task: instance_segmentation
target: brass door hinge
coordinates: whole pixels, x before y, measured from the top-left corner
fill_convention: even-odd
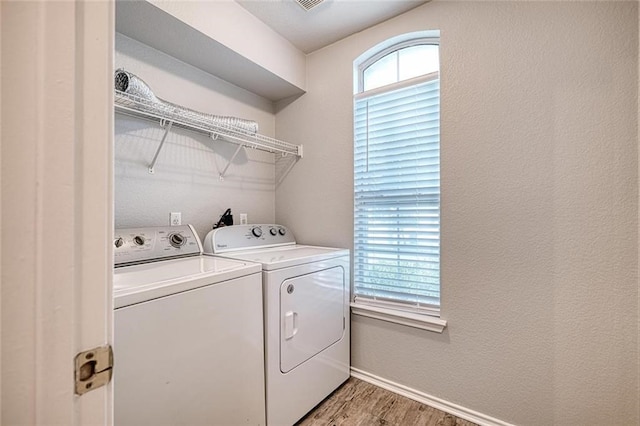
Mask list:
[[[75,356],[75,393],[81,395],[89,391],[105,385],[109,383],[111,379],[113,370],[113,354],[111,346],[107,345],[79,353]]]

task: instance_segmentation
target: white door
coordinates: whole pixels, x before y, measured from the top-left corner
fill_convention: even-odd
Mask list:
[[[287,279],[283,281],[280,287],[280,308],[281,322],[280,345],[280,369],[281,373],[287,373],[341,339],[344,333],[345,325],[344,310],[345,291],[344,270],[340,265],[330,268]]]
[[[112,425],[112,391],[110,386],[99,388],[79,397],[74,394],[73,358],[78,351],[111,343],[112,327],[111,281],[112,277],[112,137],[113,131],[112,90],[114,23],[114,0],[0,2],[0,112],[0,146],[1,292],[1,424]]]

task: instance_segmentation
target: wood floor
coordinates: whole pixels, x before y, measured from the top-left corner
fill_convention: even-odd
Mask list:
[[[478,426],[473,423],[388,391],[363,381],[352,377],[296,424],[299,426],[348,426],[357,425],[368,426],[372,425],[425,426]]]

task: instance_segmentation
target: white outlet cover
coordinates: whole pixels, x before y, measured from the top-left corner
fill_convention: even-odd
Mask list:
[[[170,215],[170,225],[173,226],[177,226],[181,225],[181,212],[171,212]]]

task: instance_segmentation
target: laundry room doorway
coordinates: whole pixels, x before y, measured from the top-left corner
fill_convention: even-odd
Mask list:
[[[80,381],[88,392],[77,395],[75,359],[79,352],[112,344],[113,316],[112,312],[113,162],[113,110],[114,0],[77,0],[73,2],[0,2],[0,103],[0,161],[1,273],[1,359],[2,363],[1,424],[112,425],[112,385],[93,386],[86,380]],[[95,364],[89,362],[83,374],[91,378]]]

